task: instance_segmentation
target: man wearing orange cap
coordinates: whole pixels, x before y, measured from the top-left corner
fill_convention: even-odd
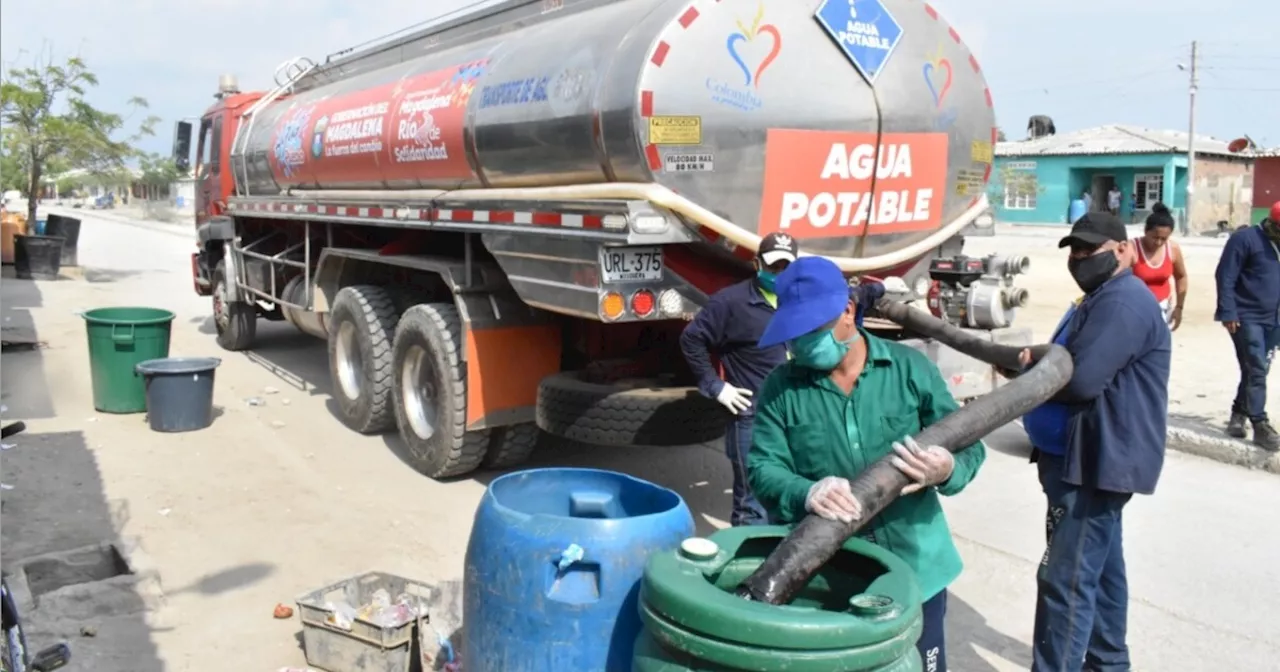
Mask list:
[[[1280,348],[1280,201],[1271,207],[1269,216],[1256,227],[1247,227],[1232,234],[1225,246],[1216,271],[1217,301],[1215,320],[1221,323],[1230,335],[1236,352],[1241,378],[1232,407],[1226,433],[1237,438],[1245,438],[1245,421],[1252,423],[1254,443],[1267,450],[1280,451],[1280,435],[1270,421],[1266,412],[1267,378],[1275,351]]]

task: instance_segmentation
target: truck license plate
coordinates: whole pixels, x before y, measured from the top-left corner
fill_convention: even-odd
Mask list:
[[[610,248],[606,247],[601,249],[601,264],[605,283],[616,283],[661,280],[664,266],[661,247],[632,247]]]

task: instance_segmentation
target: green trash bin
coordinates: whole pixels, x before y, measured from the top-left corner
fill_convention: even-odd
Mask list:
[[[109,413],[137,413],[146,411],[146,395],[144,379],[135,373],[135,366],[144,361],[169,357],[171,324],[175,317],[173,313],[165,310],[141,307],[118,307],[89,310],[81,315],[86,320],[94,406],[96,410]]]

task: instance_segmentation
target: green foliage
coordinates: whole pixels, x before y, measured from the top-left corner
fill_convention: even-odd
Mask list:
[[[3,140],[3,180],[5,185],[14,184],[28,197],[28,217],[35,220],[38,195],[45,176],[79,168],[98,178],[116,179],[125,168],[126,161],[140,154],[133,146],[145,136],[153,135],[159,118],[147,115],[133,134],[117,140],[132,114],[147,108],[147,101],[136,97],[127,101],[128,116],[102,111],[86,100],[87,91],[99,82],[82,59],[73,56],[60,65],[49,58],[38,60],[33,66],[11,69],[0,84],[0,119],[5,129]],[[10,177],[12,171],[20,177]]]
[[[1007,141],[1006,135],[1002,128],[997,128],[997,142],[1003,142]]]
[[[153,153],[141,157],[139,164],[141,175],[138,181],[148,186],[167,187],[185,176],[177,167],[172,158]]]

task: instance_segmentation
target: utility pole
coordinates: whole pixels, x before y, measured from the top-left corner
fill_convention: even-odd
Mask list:
[[[1194,40],[1191,44],[1191,55],[1189,69],[1190,78],[1189,95],[1189,122],[1187,160],[1188,160],[1185,202],[1185,215],[1183,219],[1183,234],[1190,233],[1195,184],[1195,170],[1196,156],[1195,147],[1196,125],[1196,100],[1198,85],[1198,43]]]

